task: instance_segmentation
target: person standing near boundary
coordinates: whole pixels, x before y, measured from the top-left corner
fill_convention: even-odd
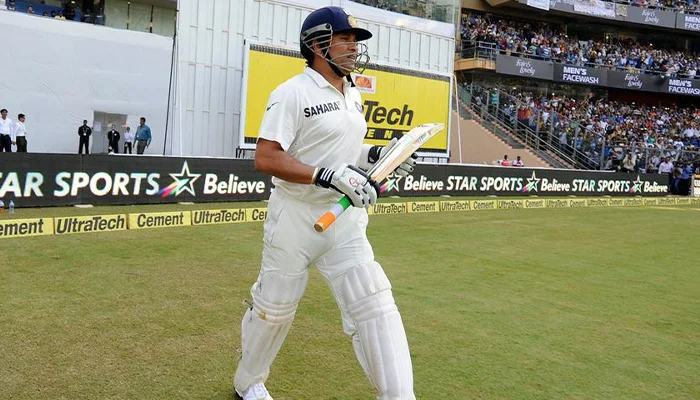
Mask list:
[[[152,139],[150,127],[146,125],[145,126],[146,118],[141,116],[139,125],[136,132],[135,137],[137,144],[137,154],[143,154],[150,144]]]
[[[12,134],[14,127],[13,121],[7,116],[8,110],[3,108],[0,112],[0,151],[11,152],[12,140]]]
[[[131,130],[129,126],[128,125],[125,129],[124,138],[124,154],[132,154],[132,148],[135,137],[134,133]]]
[[[83,154],[83,147],[86,155],[90,155],[89,147],[89,143],[90,137],[92,133],[92,129],[87,125],[88,121],[83,119],[83,125],[78,128],[79,142],[79,150],[78,154]]]
[[[20,113],[17,118],[13,132],[12,137],[12,141],[16,146],[16,152],[20,152],[27,153],[27,142],[26,135],[27,133],[25,123],[26,118],[24,114]]]
[[[375,261],[373,250],[366,236],[368,217],[366,207],[375,204],[379,190],[378,185],[365,172],[385,154],[387,148],[362,144],[367,128],[360,94],[350,78],[351,72],[363,69],[369,59],[364,41],[373,37],[370,32],[357,26],[356,20],[339,7],[325,7],[308,14],[301,29],[301,52],[309,65],[303,72],[277,87],[270,96],[260,129],[255,156],[255,169],[273,176],[274,189],[269,200],[267,217],[264,224],[262,261],[259,275],[251,290],[252,299],[242,321],[241,356],[234,379],[234,390],[244,400],[273,400],[265,386],[269,370],[291,327],[298,304],[305,291],[311,264],[317,268],[330,288],[341,311],[344,332],[351,337],[356,356],[370,382],[377,389],[379,400],[414,400],[412,365],[406,333],[392,293],[392,287],[381,265]],[[348,195],[352,205],[325,233],[317,233],[312,227],[316,220],[344,195]],[[404,176],[412,171],[415,160],[411,157],[395,171]]]

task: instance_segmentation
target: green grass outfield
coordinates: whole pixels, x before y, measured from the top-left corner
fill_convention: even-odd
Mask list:
[[[499,210],[371,216],[369,234],[377,257],[392,281],[411,345],[417,399],[700,399],[700,205],[671,206]],[[243,302],[259,269],[262,223],[248,223],[0,239],[0,399],[232,399],[231,382],[237,358]],[[349,339],[343,334],[336,305],[319,276],[314,271],[291,332],[273,368],[268,386],[275,400],[373,399],[373,392],[355,359]],[[264,202],[120,207],[20,209],[11,218],[28,218],[264,206]]]

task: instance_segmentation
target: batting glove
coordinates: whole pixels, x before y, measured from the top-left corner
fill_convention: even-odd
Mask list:
[[[378,195],[380,191],[379,185],[369,177],[367,173],[352,165],[342,164],[340,168],[336,171],[329,168],[321,168],[316,171],[314,182],[315,185],[325,188],[331,188],[348,197],[353,206],[362,208],[376,204]]]

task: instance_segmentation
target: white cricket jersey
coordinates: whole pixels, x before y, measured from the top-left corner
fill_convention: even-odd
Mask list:
[[[360,93],[350,82],[345,82],[343,95],[315,70],[307,67],[304,72],[290,79],[279,86],[271,93],[259,132],[259,138],[278,142],[284,150],[294,158],[305,164],[317,167],[327,167],[335,170],[343,163],[356,165],[361,152],[363,140],[367,130]],[[296,184],[274,177],[272,181],[276,188],[285,194],[303,201],[313,203],[333,203],[342,196],[335,191],[318,187],[312,184]]]

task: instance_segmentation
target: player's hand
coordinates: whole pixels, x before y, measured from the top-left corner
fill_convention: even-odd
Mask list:
[[[380,191],[379,185],[369,177],[367,173],[352,165],[342,164],[340,168],[336,171],[328,168],[320,168],[316,176],[314,184],[326,188],[331,188],[347,196],[354,207],[365,207],[376,204],[378,195]]]
[[[417,156],[414,152],[413,154],[398,166],[394,172],[398,175],[404,177],[408,175],[414,171],[416,163]],[[381,160],[398,141],[398,138],[393,138],[389,143],[389,144],[381,149],[379,155],[379,159]]]

